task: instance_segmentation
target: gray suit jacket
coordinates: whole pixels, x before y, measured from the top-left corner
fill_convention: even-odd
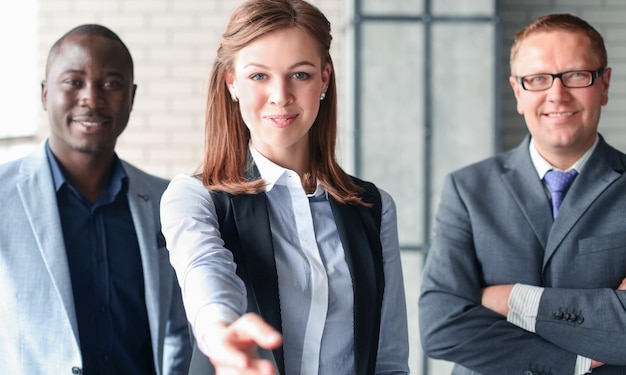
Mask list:
[[[0,165],[0,320],[2,324],[0,342],[0,374],[82,374],[82,364],[71,283],[55,192],[44,145],[27,157]],[[145,299],[151,333],[154,362],[158,375],[186,374],[191,351],[188,327],[176,278],[170,264],[164,240],[160,231],[159,206],[161,195],[168,181],[147,174],[127,163],[122,163],[129,177],[128,198],[140,248],[145,286]]]
[[[428,355],[457,363],[453,374],[554,374],[573,375],[577,354],[608,364],[595,370],[593,374],[626,374],[626,291],[615,291],[626,272],[626,155],[610,147],[603,138],[570,188],[554,223],[543,186],[531,161],[528,150],[528,136],[516,149],[457,171],[446,177],[436,223],[435,232],[425,266],[419,308],[422,346]],[[481,288],[489,285],[520,283],[546,287],[540,302],[535,333],[530,333],[507,322],[504,318],[481,306]]]

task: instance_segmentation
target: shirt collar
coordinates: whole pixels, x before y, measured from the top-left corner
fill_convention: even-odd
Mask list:
[[[529,144],[529,150],[531,159],[540,179],[543,179],[545,175],[548,171],[553,169],[560,170],[560,169],[553,166],[540,155],[536,148],[532,137]],[[583,154],[581,158],[576,161],[571,167],[565,170],[565,172],[573,170],[580,172],[591,155],[597,146],[599,142],[599,138],[597,134],[595,140],[592,146]]]
[[[251,143],[249,143],[249,149],[252,157],[261,177],[266,183],[265,190],[268,192],[272,190],[275,185],[291,185],[289,182],[289,176],[297,177],[297,183],[301,186],[300,178],[298,177],[296,172],[282,167],[274,163],[257,151]],[[321,195],[326,192],[317,180],[316,189],[313,194],[306,194],[311,197]]]
[[[118,156],[114,154],[112,165],[111,177],[105,190],[109,192],[113,196],[117,195],[127,184],[127,175]],[[47,158],[51,170],[55,191],[58,192],[66,184],[76,190],[66,176],[65,171],[52,152],[49,145],[48,141],[46,141],[45,146]]]

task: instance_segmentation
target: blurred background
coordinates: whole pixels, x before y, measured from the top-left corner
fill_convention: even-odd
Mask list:
[[[410,364],[413,375],[449,374],[450,363],[425,359],[419,343],[417,306],[422,264],[427,251],[444,175],[462,166],[516,146],[527,132],[522,118],[516,112],[515,101],[508,83],[508,57],[514,33],[533,18],[547,13],[566,12],[583,17],[601,32],[605,39],[613,72],[608,104],[604,109],[599,130],[613,146],[626,151],[626,131],[623,125],[626,108],[626,1],[616,0],[312,0],[331,20],[334,39],[331,51],[335,63],[340,101],[340,154],[342,166],[351,173],[373,182],[394,196],[397,206],[407,299],[411,348]],[[0,14],[1,70],[6,90],[0,92],[0,163],[24,155],[41,143],[48,133],[47,117],[40,104],[40,85],[49,48],[67,30],[82,23],[100,23],[116,31],[131,50],[135,63],[135,78],[138,88],[129,126],[118,141],[117,155],[152,173],[167,178],[194,171],[202,157],[205,95],[212,60],[229,16],[241,0],[21,0],[5,7]]]

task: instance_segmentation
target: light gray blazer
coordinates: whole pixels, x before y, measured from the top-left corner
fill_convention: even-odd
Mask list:
[[[0,165],[0,374],[44,374],[57,375],[82,374],[82,363],[71,283],[54,186],[43,143],[40,148],[26,157]],[[149,175],[123,161],[123,166],[129,177],[128,201],[135,226],[141,254],[145,287],[145,299],[152,342],[154,362],[158,375],[186,374],[191,353],[188,327],[176,278],[169,262],[168,253],[161,238],[159,212],[160,197],[169,182]]]
[[[602,138],[568,192],[554,223],[545,191],[529,156],[529,136],[515,149],[452,173],[445,179],[434,235],[425,266],[419,306],[421,339],[424,350],[430,356],[458,363],[453,374],[554,374],[573,375],[577,354],[608,364],[595,370],[593,374],[626,374],[626,291],[615,291],[626,273],[626,155],[610,147]],[[539,306],[535,333],[530,333],[509,323],[502,317],[481,306],[481,289],[487,285],[520,283],[546,287]]]

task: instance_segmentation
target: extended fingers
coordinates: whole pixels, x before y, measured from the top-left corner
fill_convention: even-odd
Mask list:
[[[260,347],[267,349],[273,349],[279,347],[282,343],[282,336],[270,325],[263,320],[258,314],[249,313],[244,315],[232,324],[229,328],[233,329],[236,334],[236,339],[244,342],[249,340],[255,342]]]
[[[275,374],[275,369],[272,361],[258,359],[257,346],[266,349],[273,349],[279,347],[282,343],[282,336],[259,316],[255,314],[246,314],[241,317],[231,324],[219,323],[214,326],[210,334],[205,339],[209,349],[207,353],[216,370],[217,374],[223,375],[234,374]]]

